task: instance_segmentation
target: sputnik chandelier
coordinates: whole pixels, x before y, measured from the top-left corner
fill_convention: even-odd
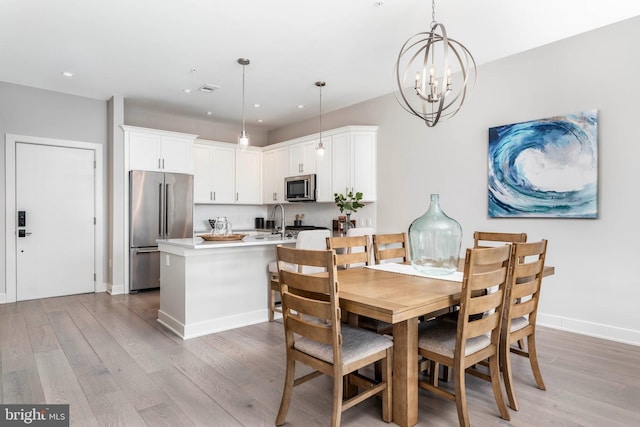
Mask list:
[[[418,33],[409,38],[401,48],[395,67],[398,89],[395,97],[405,110],[424,120],[425,124],[430,127],[436,126],[439,120],[452,117],[459,111],[467,97],[475,85],[477,75],[475,60],[467,48],[457,41],[448,37],[444,25],[435,21],[435,0],[432,0],[432,12],[431,31]]]

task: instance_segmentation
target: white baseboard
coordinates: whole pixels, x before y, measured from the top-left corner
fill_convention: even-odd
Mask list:
[[[158,311],[158,322],[170,329],[184,340],[223,331],[259,323],[265,322],[267,318],[267,309],[263,309],[248,313],[244,313],[240,315],[214,319],[203,322],[185,325],[176,319],[161,310]]]
[[[124,294],[125,293],[125,289],[124,285],[111,285],[111,286],[107,288],[107,292],[112,295]]]
[[[109,288],[108,284],[104,282],[100,282],[102,283],[96,284],[95,291],[97,293],[106,292]]]
[[[633,345],[640,346],[640,331],[628,329],[586,321],[568,318],[560,316],[538,313],[537,320],[538,325],[580,334],[614,341]]]

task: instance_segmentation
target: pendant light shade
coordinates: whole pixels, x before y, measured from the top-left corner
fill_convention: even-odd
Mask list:
[[[242,130],[238,138],[238,146],[243,150],[247,148],[250,144],[249,136],[246,132],[245,125],[245,67],[250,64],[250,60],[246,58],[240,58],[236,61],[242,65],[243,70],[242,79]]]
[[[322,139],[322,88],[327,84],[323,81],[318,81],[314,84],[319,88],[319,107],[320,105],[319,114],[320,128],[319,137],[319,141],[316,147],[316,155],[318,159],[322,160],[324,156],[325,152],[325,148]]]

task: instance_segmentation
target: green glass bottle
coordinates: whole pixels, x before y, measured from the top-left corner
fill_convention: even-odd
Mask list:
[[[412,223],[408,230],[409,240],[411,265],[419,272],[430,275],[446,275],[455,272],[458,267],[462,236],[462,229],[459,223],[445,214],[440,207],[439,194],[431,194],[431,203],[429,209]]]

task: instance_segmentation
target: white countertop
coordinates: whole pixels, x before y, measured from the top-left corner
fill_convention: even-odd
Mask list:
[[[254,236],[246,236],[243,240],[229,241],[206,241],[199,237],[162,240],[157,240],[160,251],[163,245],[188,249],[202,250],[205,249],[230,248],[284,244],[296,243],[296,238],[283,238],[279,235],[269,235],[266,237],[259,235]]]

